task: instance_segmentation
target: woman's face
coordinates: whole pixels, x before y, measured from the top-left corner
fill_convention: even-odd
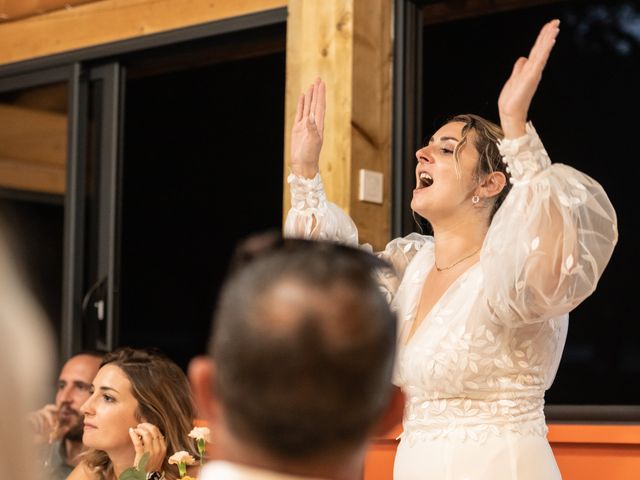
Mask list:
[[[456,172],[456,162],[453,151],[462,137],[461,133],[464,125],[461,121],[444,124],[433,136],[426,145],[416,152],[417,163],[416,168],[416,185],[410,207],[419,214],[433,223],[461,212],[472,208],[471,198],[474,194],[477,184],[475,173],[479,156],[473,144],[473,132],[469,132],[466,143],[459,155],[460,161],[460,178]]]
[[[141,422],[136,416],[138,403],[131,391],[131,383],[123,371],[117,366],[107,364],[100,369],[93,381],[91,397],[82,405],[81,410],[84,415],[84,423],[83,442],[85,446],[108,452],[124,448],[134,448],[128,432],[129,428],[134,428]]]

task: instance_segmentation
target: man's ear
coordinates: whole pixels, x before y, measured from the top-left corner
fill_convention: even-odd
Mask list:
[[[195,404],[199,417],[211,423],[216,419],[218,410],[218,403],[214,388],[215,382],[215,366],[213,361],[207,356],[197,356],[190,361],[188,369],[188,375]]]

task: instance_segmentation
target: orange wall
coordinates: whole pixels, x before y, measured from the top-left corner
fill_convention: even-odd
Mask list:
[[[623,480],[640,479],[640,425],[576,425],[550,424],[548,437],[564,480]],[[364,480],[392,480],[393,464],[397,443],[395,439],[402,429],[398,427],[385,436],[376,438],[371,444],[366,462]]]

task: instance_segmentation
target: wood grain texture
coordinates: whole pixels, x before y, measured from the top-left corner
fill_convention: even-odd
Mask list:
[[[329,198],[346,211],[350,211],[350,161],[351,139],[350,130],[351,108],[352,36],[352,0],[330,0],[319,2],[311,2],[303,0],[290,0],[287,30],[286,84],[285,97],[285,182],[288,172],[290,133],[299,96],[319,75],[327,84],[327,107],[324,142],[320,163],[325,188]],[[290,203],[288,188],[285,184],[285,214]]]
[[[287,5],[287,0],[104,0],[0,24],[0,65],[141,36],[282,7]]]
[[[0,20],[11,21],[27,16],[41,14],[49,11],[66,8],[77,5],[94,1],[101,1],[99,0],[0,0]]]
[[[389,213],[391,114],[391,2],[384,0],[328,0],[321,2],[291,0],[289,4],[286,91],[284,215],[289,210],[290,200],[286,178],[288,171],[290,132],[299,95],[319,76],[327,83],[327,109],[324,144],[320,162],[320,168],[328,198],[350,214],[359,228],[361,243],[370,243],[376,248],[381,248],[389,239]],[[373,169],[385,173],[384,205],[367,204],[357,200],[359,168]]]
[[[56,194],[63,194],[65,190],[67,142],[67,115],[23,106],[0,105],[0,186],[6,188]]]

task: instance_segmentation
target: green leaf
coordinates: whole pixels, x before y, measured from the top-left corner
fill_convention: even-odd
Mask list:
[[[118,478],[118,480],[146,480],[146,473],[145,468],[148,462],[150,456],[149,452],[144,453],[139,462],[137,468],[131,467],[122,472],[122,473]]]
[[[150,456],[150,452],[145,452],[141,458],[138,464],[138,470],[144,473]]]
[[[132,467],[130,467],[124,471],[119,477],[119,480],[146,480],[146,472],[138,470]]]

